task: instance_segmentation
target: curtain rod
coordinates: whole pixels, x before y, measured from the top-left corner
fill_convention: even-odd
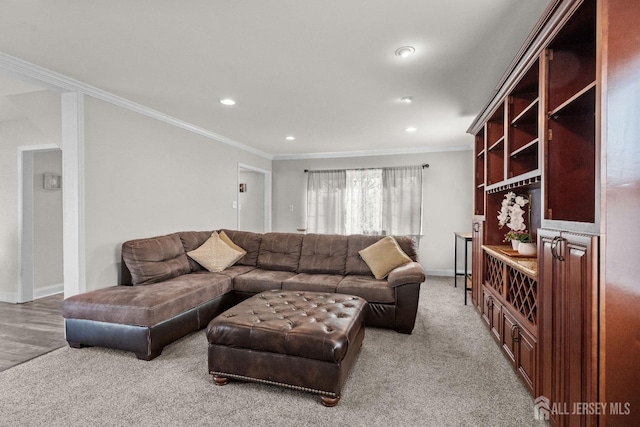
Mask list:
[[[412,167],[410,166],[400,166],[398,167],[391,167],[383,168],[385,167],[369,168],[354,168],[350,169],[322,170],[312,170],[313,172],[328,171],[333,171],[354,170],[363,170],[384,169],[391,169],[395,168]],[[423,169],[425,168],[429,168],[430,164],[424,164],[420,165]],[[303,171],[306,173],[310,172],[310,170],[306,169]]]

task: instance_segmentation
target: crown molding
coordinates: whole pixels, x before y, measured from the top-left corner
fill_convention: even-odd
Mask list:
[[[457,146],[435,146],[415,148],[393,149],[369,150],[355,151],[333,152],[306,153],[298,154],[288,154],[274,155],[272,160],[293,160],[316,159],[341,158],[354,157],[384,156],[395,155],[434,153],[456,151],[468,151],[473,149],[472,144]]]
[[[273,161],[273,156],[267,153],[205,129],[188,122],[166,114],[90,85],[53,71],[0,52],[0,68],[7,74],[17,79],[59,92],[77,92],[146,116],[233,147],[253,154]]]

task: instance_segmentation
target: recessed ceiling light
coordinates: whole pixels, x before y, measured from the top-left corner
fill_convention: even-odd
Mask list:
[[[409,104],[410,103],[414,100],[413,99],[411,96],[405,96],[400,99],[401,102]]]
[[[412,126],[410,127],[408,127],[404,130],[407,132],[414,132],[418,129]]]
[[[395,51],[395,55],[405,58],[410,56],[415,52],[415,48],[411,46],[404,46],[399,48]]]
[[[231,106],[236,104],[236,103],[233,99],[227,98],[223,99],[220,99],[219,102],[224,105]]]
[[[296,138],[293,136],[288,136],[284,139],[291,141],[295,140]]]

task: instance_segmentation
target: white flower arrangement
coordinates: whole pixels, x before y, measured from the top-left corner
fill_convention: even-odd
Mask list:
[[[523,209],[529,202],[527,197],[517,195],[513,192],[508,192],[504,197],[504,199],[501,204],[501,208],[498,214],[499,229],[506,225],[510,230],[505,237],[505,241],[516,240],[521,240],[521,236],[529,236],[526,230],[526,225],[524,219],[525,210]]]

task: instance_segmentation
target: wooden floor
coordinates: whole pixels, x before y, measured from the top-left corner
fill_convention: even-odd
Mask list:
[[[32,302],[21,304],[0,303],[0,372],[11,367],[66,345],[64,338],[64,323],[62,313],[63,293],[39,299]]]

